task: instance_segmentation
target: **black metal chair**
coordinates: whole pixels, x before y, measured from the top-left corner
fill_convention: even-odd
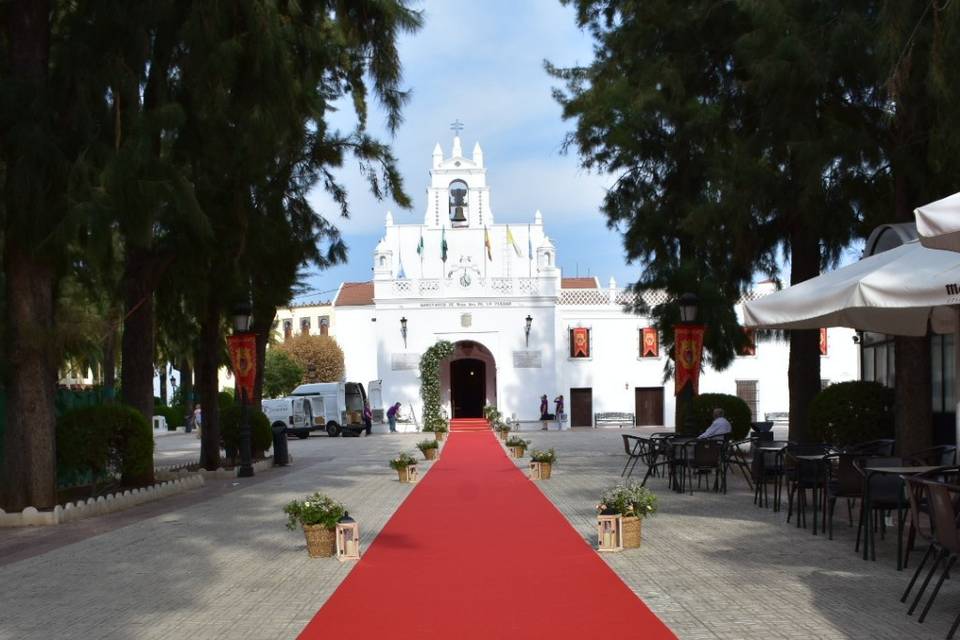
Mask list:
[[[898,467],[904,464],[902,458],[896,457],[859,457],[854,461],[854,466],[864,479],[865,485],[869,483],[864,498],[855,546],[855,550],[859,550],[861,533],[865,533],[865,526],[872,526],[872,531],[880,530],[881,538],[885,537],[885,520],[879,515],[885,511],[898,510],[897,515],[898,519],[902,519],[904,515],[901,510],[908,504],[903,495],[903,486],[899,476],[888,474],[876,474],[868,477],[868,473],[864,470],[871,467]],[[875,560],[875,535],[870,535],[871,548],[867,550]],[[874,515],[874,523],[867,522],[868,513]]]
[[[853,527],[852,509],[855,502],[863,499],[863,477],[854,464],[859,455],[844,452],[827,455],[827,460],[830,465],[829,470],[830,475],[827,485],[828,513],[828,538],[833,540],[833,519],[837,498],[845,498],[848,509],[848,516],[849,528]]]
[[[669,442],[670,438],[676,435],[674,432],[657,432],[652,434],[648,437],[648,441],[644,455],[645,457],[644,461],[647,465],[647,470],[641,483],[644,487],[646,482],[650,478],[658,475],[671,477],[672,466],[671,449]]]
[[[751,475],[750,463],[743,452],[745,446],[751,451],[757,439],[754,436],[737,441],[731,442],[726,442],[723,455],[724,461],[724,469],[723,476],[724,481],[733,466],[739,468],[752,492],[754,488]],[[724,486],[724,494],[726,491],[726,486]]]
[[[784,452],[784,475],[788,488],[788,510],[787,523],[793,515],[794,499],[796,495],[797,519],[797,527],[806,527],[806,490],[810,490],[812,494],[813,506],[815,510],[819,508],[818,496],[826,487],[827,473],[823,466],[827,464],[826,457],[831,451],[831,446],[824,444],[797,444],[789,445]],[[816,456],[817,460],[804,459],[798,456]],[[814,533],[816,533],[817,523],[814,518]]]
[[[842,449],[843,453],[848,453],[853,455],[877,457],[886,457],[893,456],[895,444],[895,440],[891,439],[878,439],[876,440],[868,441],[847,446]]]
[[[704,476],[713,476],[714,484],[714,491],[720,491],[723,484],[721,477],[723,473],[723,460],[724,442],[723,437],[699,439],[686,445],[684,451],[682,462],[683,470],[690,482],[690,493],[693,494],[693,478],[696,474],[698,489],[700,486]]]
[[[754,503],[760,507],[769,506],[769,490],[772,484],[774,496],[773,508],[775,512],[780,510],[781,487],[783,476],[783,450],[791,443],[783,441],[775,442],[753,443],[753,455],[750,467],[754,490]]]

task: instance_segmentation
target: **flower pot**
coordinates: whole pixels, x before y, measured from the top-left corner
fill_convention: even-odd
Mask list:
[[[413,482],[416,474],[415,465],[410,465],[410,466],[397,469],[399,481],[402,483],[408,483]]]
[[[541,480],[550,479],[552,463],[542,462],[537,462],[533,461],[530,466],[530,477],[533,479],[543,479]]]
[[[302,525],[306,541],[307,550],[310,557],[332,557],[335,553],[335,543],[336,539],[335,530],[326,528],[322,525]]]
[[[438,431],[435,432],[435,439],[439,442],[443,442],[445,438],[446,434],[446,432]]]
[[[517,458],[521,458],[524,456],[525,448],[521,447],[510,447],[511,451],[512,457]]]
[[[423,449],[422,452],[426,460],[434,460],[437,456],[438,449],[434,448]]]
[[[642,520],[636,516],[622,517],[622,540],[624,548],[639,548],[641,545],[641,530]]]
[[[501,441],[505,441],[507,439],[508,435],[509,432],[505,431],[498,431],[498,436]]]

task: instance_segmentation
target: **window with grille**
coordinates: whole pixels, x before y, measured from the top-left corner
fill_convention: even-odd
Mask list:
[[[736,383],[736,395],[743,400],[749,407],[751,414],[751,421],[757,421],[758,411],[758,405],[757,380],[738,380]]]

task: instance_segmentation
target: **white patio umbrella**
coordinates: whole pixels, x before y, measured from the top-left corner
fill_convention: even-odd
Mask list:
[[[960,251],[960,192],[915,209],[915,215],[920,242],[925,246],[929,248]]]
[[[925,336],[928,328],[937,333],[956,333],[960,327],[958,312],[960,301],[960,253],[926,248],[917,241],[912,241],[745,304],[743,308],[744,325],[763,328],[804,329],[839,326],[895,335]],[[960,404],[957,408],[957,442],[960,442]],[[960,403],[960,375],[955,396]],[[955,356],[960,368],[960,347]]]
[[[809,329],[840,326],[896,335],[917,336],[927,335],[928,323],[935,333],[954,333],[958,328],[957,314],[950,305],[960,304],[960,253],[926,248],[915,240],[745,304],[743,310],[744,326],[784,329]]]

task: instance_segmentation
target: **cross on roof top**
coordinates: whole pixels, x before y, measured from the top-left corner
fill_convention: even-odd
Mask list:
[[[464,124],[457,119],[450,126],[451,130],[453,130],[458,137],[460,131],[464,129]]]

